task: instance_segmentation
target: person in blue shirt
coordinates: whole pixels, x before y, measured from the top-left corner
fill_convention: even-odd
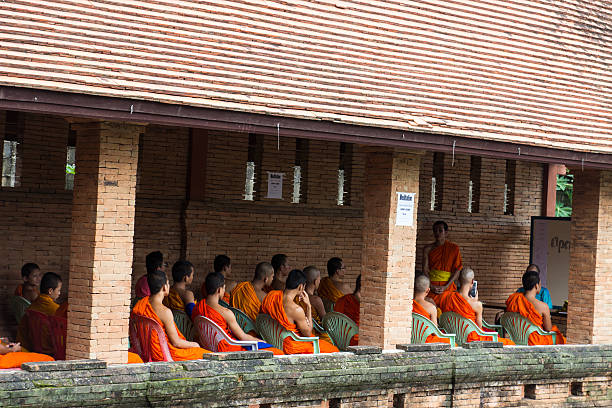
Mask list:
[[[539,293],[536,294],[536,299],[537,299],[547,304],[550,309],[554,308],[553,307],[552,302],[549,290],[546,288],[542,287]],[[525,272],[535,271],[539,274],[540,272],[539,267],[535,264],[530,264],[527,268]],[[524,289],[522,287],[517,290],[517,292],[524,293]]]

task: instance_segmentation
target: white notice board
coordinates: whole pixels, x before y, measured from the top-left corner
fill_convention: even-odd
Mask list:
[[[540,277],[542,282],[542,286],[548,288],[550,292],[553,305],[560,306],[568,299],[568,287],[570,252],[571,245],[570,234],[571,217],[537,217],[533,216],[531,219],[530,263],[536,264],[540,269]]]

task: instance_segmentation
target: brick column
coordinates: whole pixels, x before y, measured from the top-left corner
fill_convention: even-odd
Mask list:
[[[76,153],[77,161],[73,199],[71,243],[67,345],[67,359],[97,358],[114,363],[127,363],[129,311],[131,288],[136,182],[139,134],[144,130],[142,126],[105,122],[93,122],[73,126],[78,132]]]
[[[612,171],[586,170],[576,169],[571,173],[575,174],[573,200],[573,208],[571,228],[571,253],[569,279],[568,320],[567,330],[568,342],[597,344],[612,343],[612,175]]]
[[[366,179],[364,191],[364,214],[362,264],[362,293],[360,317],[360,345],[376,345],[388,349],[394,349],[396,344],[410,343],[412,323],[411,319],[415,261],[417,224],[416,220],[419,185],[420,154],[378,149],[367,152]],[[413,226],[396,226],[397,192],[416,193]]]

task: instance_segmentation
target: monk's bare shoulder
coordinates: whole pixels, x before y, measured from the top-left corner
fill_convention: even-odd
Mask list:
[[[550,312],[550,310],[547,304],[537,299],[534,299],[535,303],[533,303],[534,306],[538,312],[539,313],[542,315],[549,314]]]
[[[226,292],[229,293],[236,287],[237,283],[236,281],[232,280],[225,280],[226,288]]]

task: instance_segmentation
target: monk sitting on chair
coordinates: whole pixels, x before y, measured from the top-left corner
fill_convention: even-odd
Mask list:
[[[413,312],[422,316],[432,321],[432,322],[437,328],[437,308],[431,299],[426,299],[427,295],[430,291],[430,283],[429,278],[425,275],[420,275],[415,278],[413,305]],[[450,344],[450,340],[446,338],[441,338],[432,334],[426,338],[425,343],[437,343],[442,342]]]
[[[263,289],[272,283],[274,272],[272,265],[267,262],[262,262],[256,265],[254,277],[252,281],[245,281],[237,284],[231,294],[229,303],[231,307],[241,310],[254,322],[261,309],[261,303],[267,294]]]
[[[299,336],[310,337],[313,332],[311,307],[308,295],[305,290],[307,280],[302,271],[298,270],[293,270],[289,274],[286,280],[286,286],[284,291],[273,290],[267,294],[263,301],[261,312],[269,315],[283,326],[287,330],[291,331]],[[284,339],[283,348],[284,354],[312,354],[314,350],[312,342],[298,342],[288,337]],[[338,348],[327,342],[319,339],[319,347],[321,353],[337,352]],[[296,304],[294,300],[297,296],[299,301],[303,301],[306,307],[306,311]]]
[[[147,280],[151,295],[143,298],[137,302],[132,310],[132,314],[147,317],[154,320],[163,328],[173,361],[193,360],[202,358],[202,354],[210,352],[200,347],[197,342],[186,341],[184,337],[177,328],[171,310],[162,303],[165,296],[169,295],[170,287],[165,273],[159,269],[147,274]],[[156,333],[154,331],[150,342],[152,348],[151,353],[154,361],[163,361],[163,356],[159,340]]]
[[[200,300],[193,311],[193,318],[200,315],[208,318],[218,325],[230,338],[245,341],[254,341],[258,342],[258,348],[271,351],[276,355],[280,355],[285,354],[280,350],[274,348],[269,344],[264,342],[260,339],[244,332],[237,322],[233,312],[229,309],[219,304],[219,299],[222,299],[225,289],[225,280],[223,274],[218,272],[212,272],[207,275],[205,282],[207,298]],[[231,345],[222,339],[218,346],[218,352],[245,351],[246,349],[240,346]]]
[[[359,275],[356,281],[355,291],[351,294],[346,295],[342,297],[336,302],[334,307],[334,311],[344,314],[352,320],[359,326],[360,309],[361,289],[361,275]],[[350,342],[350,345],[357,345],[359,338],[359,333],[353,336]]]
[[[23,283],[17,286],[14,295],[23,297],[31,303],[38,297],[42,274],[38,265],[34,263],[25,263],[21,269],[21,274],[23,281]]]
[[[328,277],[322,279],[318,289],[318,294],[323,298],[327,299],[329,302],[334,303],[344,295],[352,292],[348,286],[342,282],[346,268],[341,258],[334,257],[328,260],[327,267]]]
[[[147,279],[147,274],[154,271],[157,270],[162,270],[165,274],[168,263],[163,261],[163,254],[159,251],[155,251],[148,254],[145,259],[147,273],[139,278],[135,286],[135,296],[138,300],[147,296],[151,296],[150,290],[148,286]]]
[[[439,306],[442,293],[457,290],[455,282],[462,267],[462,260],[460,251],[457,245],[447,240],[448,230],[448,225],[443,221],[436,221],[433,225],[433,230],[435,242],[424,247],[423,251],[424,271],[430,280],[430,284],[431,290],[428,296],[432,298]]]
[[[470,268],[465,267],[461,270],[459,278],[460,284],[460,288],[458,292],[451,292],[443,294],[440,306],[443,312],[454,312],[474,322],[478,327],[482,329],[482,319],[483,305],[478,299],[478,292],[476,291],[474,297],[470,297],[469,293],[474,281],[474,271]],[[468,335],[467,342],[478,341],[492,341],[493,337],[489,336],[480,336],[474,330]],[[506,345],[514,345],[515,343],[508,339],[498,337],[499,341]]]
[[[194,266],[188,261],[177,261],[172,268],[173,283],[168,296],[163,299],[163,304],[171,309],[183,311],[189,316],[191,316],[192,311],[195,306],[195,300],[193,292],[187,288],[192,283],[194,276]]]
[[[272,258],[270,262],[274,269],[274,277],[272,282],[270,286],[264,288],[265,291],[268,292],[272,290],[284,290],[287,277],[291,269],[289,263],[287,255],[283,254],[275,254]]]
[[[326,314],[323,302],[319,296],[315,294],[321,282],[320,271],[314,266],[308,266],[304,268],[303,272],[306,277],[307,281],[305,290],[308,296],[311,306],[312,320],[322,326],[322,319]],[[332,340],[326,332],[321,333],[315,329],[315,335],[322,339],[332,344]],[[296,303],[300,305],[304,310],[305,314],[307,307],[303,301],[299,301],[296,297]]]
[[[518,313],[530,320],[534,324],[546,331],[552,331],[556,332],[556,344],[565,344],[566,340],[558,328],[552,324],[551,319],[550,310],[547,304],[537,299],[536,296],[541,289],[539,273],[535,271],[526,271],[522,278],[524,293],[514,293],[506,300],[506,311],[511,312]],[[530,334],[528,341],[528,345],[553,345],[552,336],[548,335],[541,335],[535,332]]]
[[[222,273],[225,279],[227,292],[226,290],[225,294],[222,299],[225,303],[230,304],[230,294],[237,284],[235,280],[231,279],[232,275],[231,261],[229,257],[225,255],[217,255],[214,260],[213,263],[214,272]],[[201,287],[201,292],[203,300],[207,296],[205,283],[203,283]]]

